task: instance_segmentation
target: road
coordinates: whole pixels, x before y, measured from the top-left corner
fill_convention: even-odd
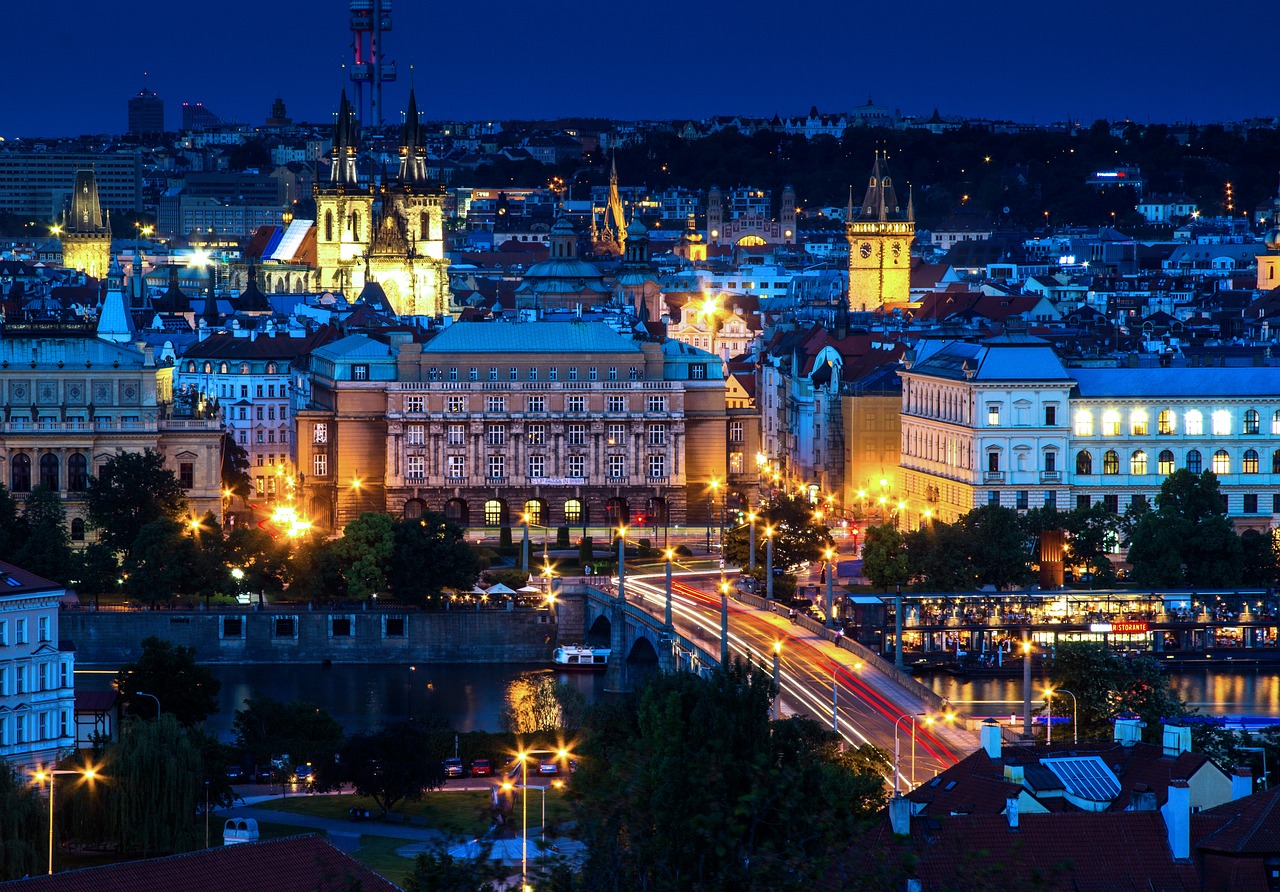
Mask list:
[[[780,683],[783,714],[803,713],[830,727],[833,720],[833,699],[838,701],[838,732],[849,745],[874,744],[893,757],[897,727],[900,781],[904,790],[915,782],[922,782],[951,765],[977,745],[972,735],[957,729],[930,727],[933,717],[925,718],[923,701],[911,701],[879,671],[860,662],[856,655],[777,615],[729,599],[729,637],[731,654],[771,668],[775,646],[780,643]],[[713,656],[720,653],[720,597],[710,591],[720,579],[716,574],[686,574],[673,580],[673,619],[678,631],[694,640]],[[627,577],[627,598],[655,616],[664,615],[664,578],[658,574]],[[916,745],[912,758],[912,730]]]

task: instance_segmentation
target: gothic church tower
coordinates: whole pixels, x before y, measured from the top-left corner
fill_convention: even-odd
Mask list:
[[[866,195],[860,208],[854,207],[851,193],[846,219],[846,235],[849,242],[849,282],[848,293],[850,310],[872,311],[888,303],[906,303],[910,295],[910,252],[915,232],[914,211],[910,198],[905,214],[898,206],[896,193],[887,170],[887,157],[883,151],[877,150]]]
[[[79,270],[96,279],[106,278],[111,262],[111,231],[109,215],[104,215],[100,202],[95,173],[91,169],[77,171],[69,211],[65,211],[60,229],[63,263],[66,268]]]
[[[358,123],[344,89],[341,96],[338,118],[334,130],[329,180],[326,184],[317,183],[315,190],[317,221],[317,287],[354,295],[363,283],[362,257],[367,254],[372,237],[374,193],[372,187],[360,187],[357,171],[359,143]]]

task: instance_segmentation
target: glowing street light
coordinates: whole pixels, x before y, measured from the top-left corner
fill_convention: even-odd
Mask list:
[[[46,769],[38,770],[34,776],[35,780],[40,783],[47,781],[49,785],[49,820],[48,843],[48,874],[53,875],[54,830],[55,824],[55,776],[60,775],[77,775],[89,781],[94,780],[97,776],[96,770],[92,766],[82,769]]]

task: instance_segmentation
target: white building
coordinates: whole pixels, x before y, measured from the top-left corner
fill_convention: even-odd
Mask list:
[[[51,763],[75,745],[74,652],[60,650],[58,638],[58,605],[65,592],[65,587],[0,561],[0,760],[8,761],[22,771]]]

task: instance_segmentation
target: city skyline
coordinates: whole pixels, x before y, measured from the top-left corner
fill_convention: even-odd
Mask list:
[[[828,114],[868,102],[926,117],[936,106],[943,115],[1038,122],[1130,118],[1140,121],[1224,121],[1276,114],[1253,84],[1265,83],[1268,62],[1263,54],[1232,53],[1193,73],[1171,61],[1157,67],[1144,47],[1192,47],[1190,30],[1179,17],[1159,16],[1149,2],[1120,8],[1084,3],[1068,20],[1056,9],[1002,2],[987,5],[979,23],[967,9],[928,0],[900,28],[843,4],[809,3],[806,14],[783,18],[760,2],[741,6],[727,19],[713,7],[689,6],[677,21],[656,17],[641,20],[620,9],[605,9],[583,18],[570,8],[540,8],[499,0],[485,20],[504,23],[503,34],[549,34],[546,43],[466,40],[474,25],[466,7],[397,5],[385,53],[399,64],[400,79],[386,88],[386,124],[397,124],[412,80],[425,118],[458,120],[582,117],[673,119],[728,115],[800,115],[813,106]],[[346,0],[325,0],[322,6],[285,0],[269,26],[210,16],[201,7],[174,7],[161,24],[80,0],[72,0],[56,23],[32,6],[10,11],[12,32],[45,37],[18,42],[6,66],[11,84],[23,72],[37,72],[41,100],[25,102],[0,125],[0,137],[123,133],[126,101],[146,84],[166,102],[166,128],[177,129],[182,102],[200,102],[226,120],[260,125],[277,95],[283,98],[294,121],[329,122],[351,57]],[[1196,22],[1195,48],[1229,37],[1227,17]],[[91,63],[62,64],[48,48],[81,45],[92,35]],[[845,37],[828,47],[813,38],[835,33]],[[442,34],[463,35],[463,39],[431,39]]]

